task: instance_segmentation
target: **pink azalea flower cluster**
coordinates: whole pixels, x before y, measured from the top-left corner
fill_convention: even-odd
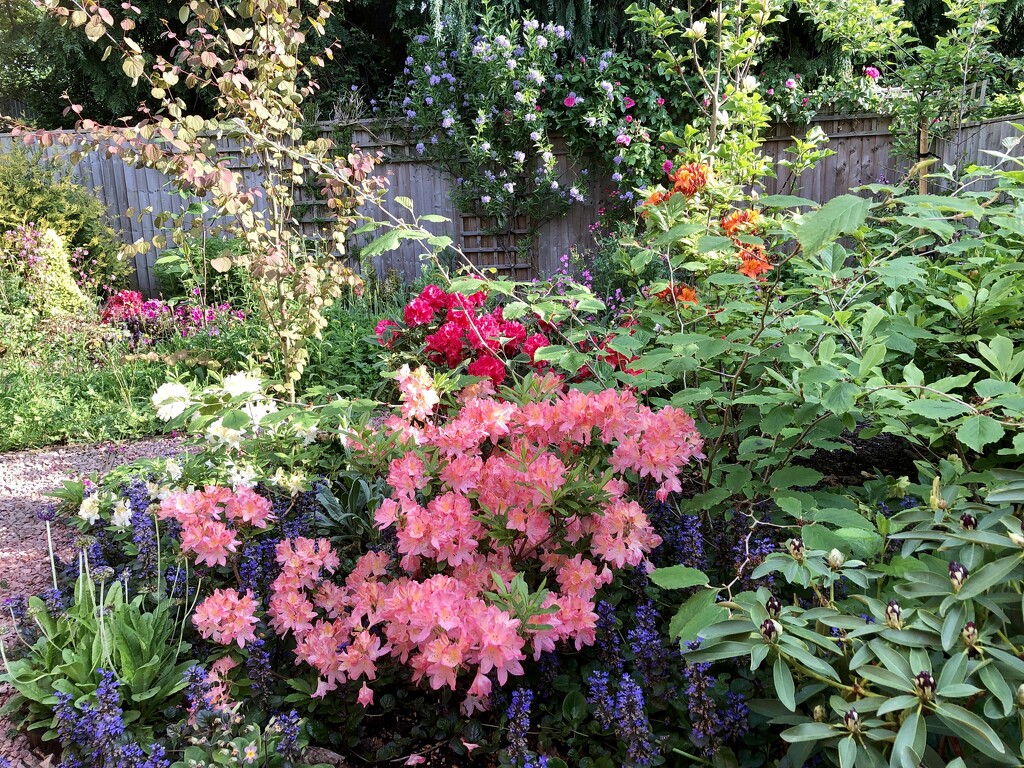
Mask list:
[[[381,320],[376,329],[378,340],[383,346],[392,347],[415,329],[423,329],[415,337],[425,343],[428,360],[437,365],[453,369],[469,359],[469,374],[488,378],[497,386],[504,382],[507,367],[503,361],[522,353],[534,364],[536,351],[550,343],[544,333],[530,331],[525,323],[504,319],[501,306],[485,313],[486,293],[480,292],[469,295],[445,292],[436,285],[429,285],[404,308],[405,327],[390,319]]]
[[[193,622],[203,637],[223,645],[236,643],[243,649],[246,643],[256,639],[254,629],[258,622],[255,613],[259,604],[251,591],[241,596],[235,589],[216,589],[213,594],[197,607],[193,615]]]
[[[632,391],[567,391],[559,378],[549,375],[535,381],[528,399],[520,404],[495,398],[483,386],[464,393],[457,407],[441,413],[423,392],[433,390],[419,372],[402,371],[399,378],[404,392],[419,392],[385,428],[353,435],[349,444],[355,451],[375,456],[374,440],[391,445],[396,430],[402,444],[386,463],[391,494],[374,514],[377,526],[396,532],[398,559],[377,551],[365,554],[346,577],[339,573],[339,559],[327,539],[285,538],[275,549],[281,572],[271,585],[265,616],[276,634],[294,638],[296,662],[309,665],[319,673],[318,697],[346,683],[362,681],[358,701],[368,707],[381,658],[391,658],[409,667],[414,681],[465,692],[462,709],[468,713],[485,708],[492,688],[524,673],[523,662],[568,642],[578,649],[595,643],[597,594],[621,567],[638,566],[660,541],[641,506],[629,496],[631,485],[642,479],[658,485],[660,497],[680,488],[680,473],[691,460],[702,458],[702,444],[691,417],[671,406],[656,412],[638,402]],[[220,589],[197,610],[196,622],[203,634],[225,644],[247,642],[258,611],[251,596]],[[161,511],[192,528],[219,523],[217,512],[228,513],[231,490],[209,488],[199,494],[176,494],[165,501]],[[507,586],[519,579],[533,593],[534,607],[528,616],[495,596],[495,575]],[[207,559],[220,560],[190,543],[188,549]]]
[[[239,543],[236,526],[243,524],[262,529],[274,518],[270,501],[249,488],[240,487],[236,490],[223,487],[209,486],[204,490],[190,493],[174,492],[162,501],[158,513],[159,519],[175,519],[181,526],[181,547],[183,551],[193,553],[197,562],[210,566],[226,565],[229,556],[237,551]]]

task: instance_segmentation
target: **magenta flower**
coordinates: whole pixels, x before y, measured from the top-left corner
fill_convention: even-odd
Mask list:
[[[880,71],[876,67],[870,66],[866,66],[864,69],[864,76],[874,81],[880,77]]]
[[[619,134],[616,139],[616,143],[620,145],[626,146],[630,145],[632,140],[631,137],[625,134]]]
[[[767,90],[767,94],[770,95],[774,95],[775,91],[774,92],[774,88],[770,88]]]
[[[635,101],[631,98],[627,96],[623,100],[624,106],[627,110],[635,106]]]
[[[664,98],[659,97],[656,101],[657,105],[659,106],[663,106],[665,102]]]
[[[671,160],[666,160],[662,166],[664,172],[667,173],[671,172],[674,166]]]
[[[785,87],[788,89],[792,89],[796,88],[797,82],[792,78],[788,78],[785,83]]]
[[[564,100],[565,107],[570,108],[576,105],[577,98],[575,93],[570,93]]]
[[[631,115],[627,115],[625,119],[625,120],[627,123],[631,123],[633,121],[633,117]]]

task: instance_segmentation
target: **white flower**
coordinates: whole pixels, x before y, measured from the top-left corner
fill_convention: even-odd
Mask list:
[[[285,473],[283,469],[279,467],[272,479],[276,485],[284,490],[288,491],[290,495],[295,496],[302,492],[305,488],[305,477],[300,473]]]
[[[243,409],[249,416],[253,424],[258,426],[266,416],[278,410],[277,406],[273,401],[258,397],[251,402],[246,404]]]
[[[78,512],[78,517],[91,525],[96,523],[100,518],[99,508],[100,500],[98,494],[94,494],[83,499],[83,501]]]
[[[256,483],[256,469],[249,465],[237,465],[230,461],[225,467],[228,473],[228,481],[230,485],[236,488],[242,486],[252,488]]]
[[[254,394],[262,391],[262,382],[260,378],[251,376],[245,372],[239,372],[229,375],[222,380],[222,389],[231,397]]]
[[[751,75],[747,75],[741,82],[742,91],[751,92],[755,90],[757,86],[757,78]]]
[[[152,397],[152,401],[157,410],[158,418],[164,421],[170,421],[183,413],[191,403],[191,394],[187,387],[177,382],[167,382],[159,387]]]
[[[181,466],[173,459],[166,459],[165,470],[169,479],[173,481],[177,481],[182,477],[183,471]]]
[[[225,445],[231,448],[237,449],[241,447],[241,437],[242,433],[238,430],[225,427],[222,419],[219,419],[208,426],[206,432],[208,438],[217,445]]]
[[[170,486],[157,484],[158,483],[146,482],[147,491],[151,499],[162,501],[171,494],[171,490]]]
[[[702,21],[695,21],[687,31],[695,38],[700,39],[706,35],[707,31],[707,24]]]
[[[319,434],[318,426],[315,424],[308,427],[296,426],[296,434],[303,439],[304,446],[308,446],[315,442]]]
[[[132,511],[127,500],[121,499],[115,503],[112,511],[111,522],[113,526],[121,528],[129,527],[131,521]]]

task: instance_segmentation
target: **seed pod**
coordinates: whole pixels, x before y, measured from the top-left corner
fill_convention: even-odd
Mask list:
[[[765,603],[765,607],[769,615],[772,619],[776,619],[780,616],[782,608],[781,601],[776,596],[771,595]]]
[[[955,593],[958,593],[962,587],[964,582],[969,575],[968,569],[957,561],[953,561],[948,565],[949,576]]]
[[[895,600],[891,600],[886,607],[885,614],[885,622],[888,627],[895,629],[903,629],[902,612],[901,605]]]

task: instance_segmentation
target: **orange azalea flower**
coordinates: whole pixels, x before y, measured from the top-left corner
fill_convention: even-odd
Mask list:
[[[742,210],[734,210],[725,215],[720,222],[723,229],[729,237],[734,237],[739,231],[750,231],[756,227],[759,217],[758,211],[751,209],[746,209]]]
[[[679,167],[674,174],[669,174],[669,178],[674,184],[674,190],[687,196],[691,196],[702,190],[707,185],[709,168],[703,164],[689,163]]]
[[[762,274],[770,271],[774,267],[768,260],[763,247],[759,245],[751,245],[742,249],[739,254],[742,263],[738,272],[754,279],[759,279]]]
[[[644,200],[643,205],[651,206],[655,206],[667,200],[672,194],[671,192],[655,191],[649,197]]]
[[[684,284],[680,284],[673,287],[671,286],[655,294],[656,298],[666,302],[672,297],[676,303],[691,303],[695,305],[699,304],[696,292],[692,287]]]

